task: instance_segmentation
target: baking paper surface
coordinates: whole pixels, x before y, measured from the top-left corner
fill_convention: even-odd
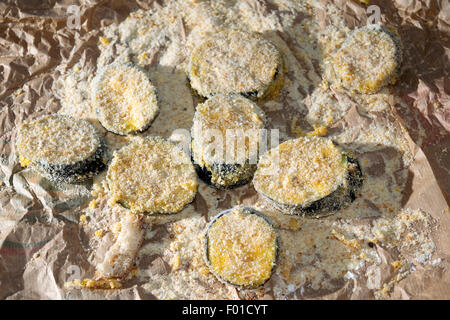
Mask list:
[[[259,198],[250,185],[231,191],[220,191],[215,194],[217,201],[211,202],[211,191],[202,183],[194,203],[178,215],[167,218],[167,222],[149,223],[146,240],[143,245],[144,254],[138,264],[140,277],[127,279],[120,290],[65,290],[64,283],[75,278],[92,277],[96,264],[113,241],[111,233],[98,241],[96,250],[89,249],[91,233],[78,224],[80,214],[92,198],[90,184],[56,187],[29,169],[20,168],[14,148],[15,128],[27,118],[57,112],[62,105],[55,93],[55,84],[59,77],[78,63],[84,70],[95,70],[100,51],[96,45],[104,27],[122,22],[134,9],[159,10],[166,5],[161,1],[27,1],[12,0],[0,3],[0,180],[0,299],[155,299],[154,289],[144,281],[153,277],[171,277],[175,272],[169,258],[151,252],[148,245],[166,237],[174,222],[188,218],[207,220],[219,212],[237,203],[254,204]],[[448,204],[450,185],[450,135],[449,65],[450,7],[447,1],[370,1],[380,7],[382,22],[397,26],[405,47],[404,65],[401,78],[390,94],[394,99],[388,101],[394,122],[406,129],[403,133],[413,159],[408,168],[406,187],[402,194],[401,208],[419,209],[432,217],[434,224],[431,234],[435,249],[431,260],[437,262],[424,265],[415,262],[414,270],[394,284],[385,298],[398,299],[450,299],[450,293],[450,215]],[[374,299],[374,290],[364,277],[356,276],[345,279],[332,290],[305,289],[285,296],[289,299]],[[330,137],[350,128],[354,131],[353,141],[373,123],[383,124],[387,114],[372,112],[370,119],[359,110],[356,102],[338,92],[332,98],[349,106],[346,115],[333,123],[328,133]],[[331,18],[320,6],[326,7],[328,3],[335,4],[349,29],[366,24],[368,5],[362,1],[319,1],[315,11],[321,28],[327,28]],[[201,286],[205,294],[217,291],[217,298],[272,298],[278,279],[276,274],[262,295],[238,291],[207,278]],[[273,126],[284,127],[288,137],[296,136],[289,131],[293,117],[280,115],[280,105],[290,111],[296,108],[296,103],[286,91],[278,100],[264,106]],[[380,259],[381,283],[387,283],[399,274],[391,265],[398,257],[398,252],[380,246],[376,248]],[[241,1],[258,15],[265,16],[273,14],[283,18],[283,8],[264,1]],[[274,26],[265,36],[295,52],[292,39],[279,33]],[[73,4],[80,9],[80,29],[70,29],[67,24],[70,15],[67,8]],[[171,130],[165,122],[155,123],[148,134],[169,135]],[[171,69],[156,66],[156,82],[162,83],[173,73]],[[392,156],[387,150],[365,154],[374,162]],[[354,224],[370,223],[377,218],[375,214],[352,220]],[[104,219],[105,229],[118,218],[113,215]],[[161,93],[166,104],[171,104],[169,91]],[[175,73],[171,81],[184,81],[183,76]],[[179,37],[186,37],[181,23]],[[157,120],[165,121],[163,109]],[[188,120],[183,127],[189,129],[191,125]],[[194,109],[195,98],[188,107]],[[299,112],[299,120],[306,123]],[[313,91],[303,93],[308,97]],[[283,229],[283,219],[279,223]]]

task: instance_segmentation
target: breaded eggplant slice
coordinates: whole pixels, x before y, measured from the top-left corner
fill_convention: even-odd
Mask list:
[[[361,93],[370,94],[378,92],[381,88],[390,84],[394,84],[397,80],[402,60],[402,45],[399,35],[395,31],[376,25],[355,29],[348,37],[334,58],[333,64],[336,75],[339,80],[344,87]]]
[[[232,29],[220,32],[205,39],[192,51],[187,71],[191,86],[200,97],[208,98],[216,94],[241,94],[255,101],[259,101],[276,97],[283,85],[284,71],[282,56],[274,45],[259,34]]]
[[[263,111],[252,101],[238,94],[226,95],[219,94],[214,96],[197,106],[193,121],[193,126],[191,130],[192,142],[191,141],[192,156],[197,173],[202,180],[215,187],[221,189],[236,187],[248,183],[252,178],[256,168],[258,152],[264,135],[264,127],[265,117]]]
[[[246,289],[253,289],[261,286],[269,280],[277,262],[279,246],[278,236],[270,221],[261,213],[250,207],[238,206],[220,213],[211,221],[206,230],[205,241],[205,259],[208,266],[212,273],[222,281]]]
[[[123,64],[113,63],[100,69],[93,81],[92,90],[92,100],[98,119],[105,129],[117,134],[124,135],[138,133],[146,130],[157,115],[159,111],[155,86],[152,83],[147,72],[137,67],[130,64]]]
[[[107,173],[107,180],[110,198],[110,203],[118,203],[135,213],[164,214],[175,213],[180,211],[195,198],[198,185],[195,171],[189,156],[174,144],[159,137],[150,137],[146,138],[137,138],[131,143],[114,153],[113,158]]]
[[[345,152],[330,139],[315,137],[301,137],[296,139],[289,140],[270,150],[260,158],[253,182],[256,191],[270,201],[284,213],[318,217],[326,216],[350,204],[355,199],[362,184],[362,173],[357,160],[348,156]]]
[[[78,119],[65,115],[47,115],[24,123],[19,127],[16,143],[20,164],[24,167],[31,167],[50,180],[55,182],[68,183],[79,183],[91,178],[106,168],[107,159],[105,142],[93,125],[86,120]]]

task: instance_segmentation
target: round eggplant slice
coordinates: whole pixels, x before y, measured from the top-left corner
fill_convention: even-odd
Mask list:
[[[24,167],[31,167],[48,179],[55,182],[66,183],[79,183],[91,178],[106,168],[107,159],[105,142],[92,124],[86,120],[78,119],[64,115],[46,115],[31,121],[24,122],[19,128],[16,143],[20,164]]]
[[[150,125],[159,112],[156,90],[149,77],[147,72],[130,64],[123,64],[113,63],[100,69],[93,81],[93,90],[92,99],[97,116],[100,122],[107,130],[117,134],[124,135],[138,133],[146,130]]]
[[[257,157],[260,144],[264,136],[264,127],[265,117],[263,112],[254,102],[239,95],[223,95],[219,94],[198,105],[195,113],[191,132],[192,138],[191,146],[193,159],[196,170],[200,178],[209,184],[220,189],[233,188],[247,183],[251,180],[256,169]]]
[[[283,61],[280,53],[274,45],[257,33],[251,33],[238,30],[230,30],[221,32],[208,37],[203,41],[192,51],[187,72],[191,86],[200,97],[208,98],[216,94],[241,94],[250,99],[259,101],[276,97],[283,84]]]
[[[279,243],[278,236],[271,223],[264,215],[252,208],[240,206],[222,212],[215,217],[207,227],[205,239],[205,260],[212,273],[222,281],[246,289],[253,289],[263,285],[270,277],[277,263]]]
[[[334,58],[333,64],[336,75],[339,80],[344,87],[361,93],[370,94],[378,92],[382,87],[396,82],[402,60],[402,46],[400,38],[396,32],[384,27],[377,26],[361,27],[353,31],[348,37]]]
[[[107,181],[111,203],[118,203],[135,213],[164,214],[176,213],[180,211],[195,198],[198,185],[195,170],[188,155],[174,144],[159,137],[150,137],[145,139],[137,137],[133,142],[114,153],[113,158],[107,173]]]
[[[256,191],[285,213],[307,216],[321,217],[332,213],[350,204],[355,199],[362,184],[362,175],[360,167],[356,159],[350,157],[338,146],[328,139],[316,137],[302,137],[297,139],[289,140],[270,150],[261,157],[253,181]]]

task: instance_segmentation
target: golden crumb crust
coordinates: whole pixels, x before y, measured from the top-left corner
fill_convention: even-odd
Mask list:
[[[102,68],[97,74],[93,82],[93,104],[100,122],[109,131],[123,135],[144,131],[151,123],[158,113],[159,109],[157,99],[156,90],[149,78],[148,74],[144,71],[130,64],[125,64],[113,63]]]
[[[192,202],[196,194],[198,185],[195,171],[190,159],[183,151],[174,144],[159,137],[150,137],[145,139],[137,138],[133,142],[114,153],[113,159],[108,169],[107,178],[111,203],[119,203],[136,213],[175,213],[183,209],[183,207]]]
[[[333,65],[337,76],[344,87],[351,90],[355,90],[359,92],[369,94],[378,92],[384,86],[395,83],[402,59],[401,44],[399,37],[391,30],[377,26],[358,28],[352,32],[334,58]]]
[[[261,214],[253,209],[245,207],[235,207],[235,208],[225,211],[216,216],[209,226],[207,230],[205,246],[207,262],[211,271],[221,280],[245,288],[255,288],[261,286],[269,279],[276,264],[278,247],[277,233],[265,217]]]
[[[45,115],[34,120],[23,123],[19,128],[17,136],[16,145],[22,165],[30,163],[42,163],[58,165],[73,164],[86,159],[93,155],[100,145],[100,137],[97,131],[88,121],[74,118],[70,116],[58,115]]]
[[[256,190],[273,200],[285,204],[306,206],[329,195],[343,185],[347,176],[348,166],[343,151],[329,139],[316,137],[301,137],[296,139],[289,140],[270,150],[261,157],[253,181],[254,186]]]
[[[192,51],[188,68],[188,74],[192,88],[201,96],[209,97],[215,94],[221,94],[240,93],[252,99],[261,99],[269,96],[275,96],[281,87],[283,70],[283,64],[281,54],[273,44],[257,33],[251,33],[233,29],[221,32],[205,39]]]
[[[92,124],[86,120],[78,119],[69,116],[56,114],[44,116],[31,121],[24,122],[19,128],[16,140],[16,145],[19,161],[22,167],[29,167],[35,170],[48,179],[57,183],[77,183],[85,181],[91,178],[106,168],[107,158],[107,154],[106,145],[103,139]]]
[[[207,176],[207,182],[219,188],[227,188],[247,183],[252,177],[256,167],[258,153],[264,133],[265,116],[262,110],[252,101],[238,94],[226,95],[219,94],[212,97],[203,103],[198,105],[194,117],[192,131],[192,141],[191,145],[193,158],[195,165],[205,172],[205,176],[200,173],[200,177]]]

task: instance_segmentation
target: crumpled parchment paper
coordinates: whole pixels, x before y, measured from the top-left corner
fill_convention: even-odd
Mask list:
[[[136,283],[119,290],[66,292],[62,289],[69,276],[80,271],[72,269],[73,264],[79,267],[82,274],[92,274],[93,268],[86,260],[86,250],[83,246],[77,225],[80,211],[86,207],[91,197],[89,185],[71,186],[52,188],[30,170],[19,168],[14,150],[14,130],[24,119],[58,111],[60,105],[52,92],[52,84],[60,74],[78,62],[85,66],[95,65],[99,52],[97,45],[101,27],[122,21],[135,9],[148,9],[163,5],[163,1],[97,1],[93,0],[35,1],[9,0],[0,3],[0,259],[0,299],[69,299],[73,298],[144,299],[155,298]],[[450,213],[448,207],[450,184],[450,84],[449,80],[450,32],[450,5],[448,1],[397,0],[393,1],[369,1],[382,9],[382,21],[397,26],[405,46],[405,69],[393,93],[405,103],[392,106],[392,114],[404,125],[414,160],[409,168],[410,172],[402,204],[404,208],[421,209],[430,214],[438,223],[438,229],[433,235],[437,255],[441,258],[443,267],[430,271],[419,268],[395,285],[390,296],[394,299],[450,299]],[[366,24],[368,4],[361,1],[334,0],[335,4],[342,12],[349,28]],[[316,294],[310,297],[327,299],[338,298],[372,298],[365,284],[355,279],[333,293]],[[80,29],[70,29],[67,24],[68,8],[71,4],[80,8]],[[353,109],[333,130],[339,130],[339,126],[364,125],[364,119]],[[170,269],[162,259],[155,258],[148,267],[155,273],[170,273]],[[204,199],[198,197],[193,205],[200,212],[208,210]],[[244,203],[251,203],[256,195],[250,191],[242,196]],[[318,10],[320,21],[325,27],[328,18],[325,13]],[[390,252],[378,252],[383,259],[389,260]],[[261,6],[264,10],[264,1],[248,1]],[[226,197],[219,207],[227,208]]]

